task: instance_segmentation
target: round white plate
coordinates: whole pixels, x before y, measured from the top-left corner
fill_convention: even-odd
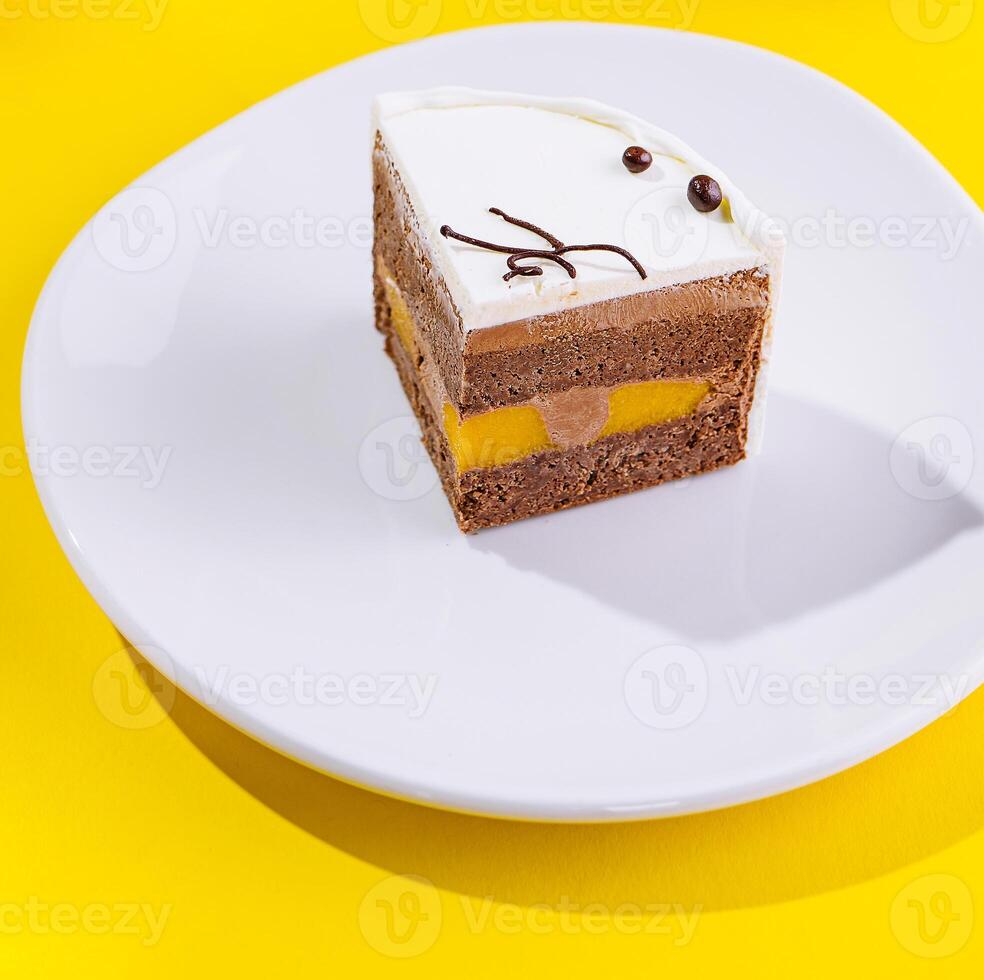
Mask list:
[[[476,30],[388,50],[312,78],[245,112],[166,160],[109,203],[73,241],[50,276],[33,318],[23,372],[24,426],[40,494],[63,547],[97,602],[157,667],[223,717],[284,752],[342,778],[415,800],[482,813],[542,819],[624,819],[713,808],[793,788],[867,758],[927,724],[980,682],[984,665],[984,478],[973,462],[984,419],[979,387],[982,215],[940,166],[894,123],[857,95],[812,70],[761,50],[704,37],[649,29],[556,24]],[[445,83],[592,96],[651,118],[694,145],[791,229],[788,273],[779,322],[764,455],[726,471],[467,538],[457,531],[372,320],[368,111],[375,91]]]

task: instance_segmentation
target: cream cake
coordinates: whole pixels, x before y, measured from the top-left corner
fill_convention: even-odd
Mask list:
[[[785,244],[777,224],[750,203],[725,175],[676,138],[642,119],[594,101],[444,88],[378,96],[373,112],[374,276],[376,319],[461,530],[469,532],[651,486],[738,462],[757,448],[761,435],[765,382]]]

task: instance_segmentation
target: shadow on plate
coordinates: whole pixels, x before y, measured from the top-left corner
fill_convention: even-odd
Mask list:
[[[676,903],[709,911],[777,903],[840,888],[882,875],[940,851],[984,827],[984,783],[975,775],[984,770],[984,687],[942,719],[890,751],[858,767],[808,787],[759,802],[710,813],[623,824],[559,825],[514,822],[452,813],[384,797],[323,775],[265,746],[226,723],[180,691],[175,691],[170,717],[192,744],[259,802],[326,843],[393,874],[418,874],[442,888],[468,896],[527,906],[539,903],[599,903],[612,908],[622,904]],[[164,704],[171,702],[167,682],[159,676],[154,687]]]
[[[906,492],[889,469],[889,453],[894,437],[810,403],[775,392],[771,397],[765,453],[747,464],[646,492],[475,535],[468,542],[476,550],[501,556],[512,566],[570,584],[593,598],[696,639],[721,640],[750,633],[833,602],[874,585],[939,548],[960,533],[982,525],[982,513],[963,496],[928,502]],[[613,528],[631,528],[631,534],[613,534]]]
[[[462,894],[523,905],[539,903],[676,903],[709,911],[781,902],[851,885],[930,856],[984,827],[984,783],[974,775],[984,770],[984,688],[938,722],[878,758],[817,784],[767,800],[706,814],[627,824],[559,825],[512,822],[451,813],[380,796],[325,776],[266,747],[228,725],[179,690],[170,713],[175,724],[202,753],[265,806],[335,848],[393,873],[414,873]],[[698,636],[724,637],[757,629],[870,587],[983,521],[980,512],[961,496],[929,504],[904,492],[888,469],[889,438],[821,408],[777,394],[772,405],[767,452],[750,466],[474,537],[470,546],[503,556],[511,565],[571,583],[595,598]],[[632,527],[630,540],[614,541],[611,526]],[[614,508],[625,511],[613,525]]]

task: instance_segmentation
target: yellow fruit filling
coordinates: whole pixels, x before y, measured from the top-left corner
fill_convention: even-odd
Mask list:
[[[463,422],[452,405],[446,403],[443,410],[445,432],[459,472],[471,469],[492,467],[515,461],[538,451],[554,448],[540,412],[533,405],[496,409],[473,417]],[[596,439],[622,432],[630,432],[691,415],[711,389],[710,384],[703,382],[655,381],[622,386],[608,392],[609,416]]]
[[[683,381],[656,381],[624,385],[609,392],[609,417],[598,438],[618,433],[635,431],[644,427],[663,423],[693,414],[699,404],[708,393],[711,387],[708,383]]]
[[[510,407],[492,410],[462,422],[453,406],[445,403],[443,411],[445,432],[459,472],[470,469],[493,467],[515,461],[538,451],[553,447],[542,417],[537,409],[531,406]]]
[[[418,353],[415,335],[415,325],[412,316],[400,291],[389,275],[384,274],[384,288],[387,301],[390,307],[391,322],[404,349],[413,357],[417,357]]]

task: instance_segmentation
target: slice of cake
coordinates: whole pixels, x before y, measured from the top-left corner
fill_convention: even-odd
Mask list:
[[[679,140],[639,118],[592,101],[445,88],[380,96],[374,106],[374,274],[376,318],[462,531],[473,531],[635,490],[738,462],[755,449],[761,432],[765,377],[784,243],[776,224],[752,206],[727,178]]]

